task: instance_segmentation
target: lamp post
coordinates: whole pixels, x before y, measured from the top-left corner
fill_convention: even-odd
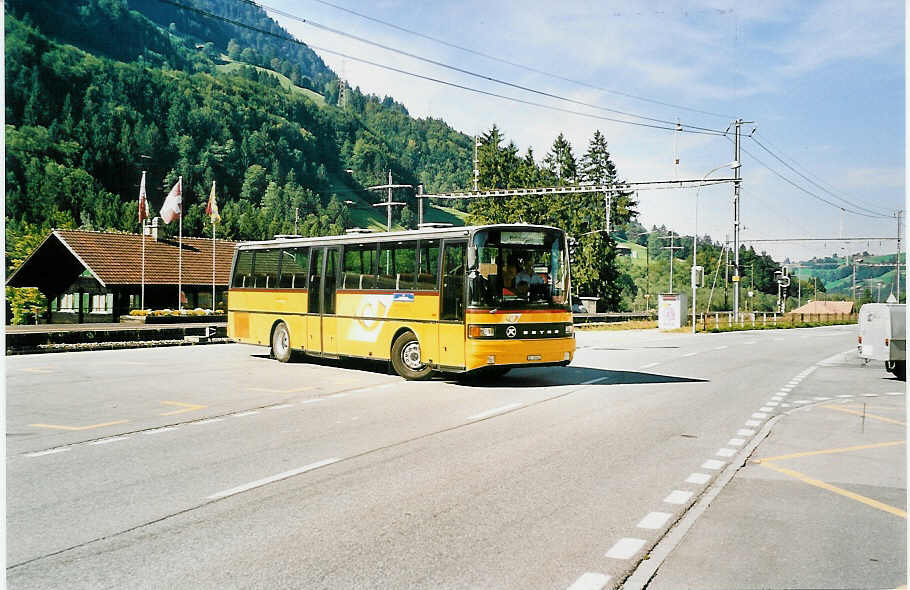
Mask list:
[[[856,307],[856,274],[857,264],[863,262],[864,258],[853,258],[853,273],[852,284],[854,310]]]
[[[697,212],[699,191],[701,187],[696,190],[694,208],[695,220],[695,230],[693,236],[693,257],[691,273],[692,303],[692,334],[696,334],[696,307],[697,285],[697,239],[698,219]],[[723,168],[739,169],[741,165],[739,161],[735,160],[712,169],[703,176],[703,181],[705,181],[709,175]]]

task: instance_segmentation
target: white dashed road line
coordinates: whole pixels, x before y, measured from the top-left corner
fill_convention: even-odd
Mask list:
[[[241,417],[258,414],[260,412],[256,411],[244,411],[246,412],[241,412],[233,414],[230,415],[233,417]]]
[[[745,429],[740,429],[736,431],[736,434],[742,436],[751,436],[755,434],[755,430]]]
[[[702,485],[706,483],[710,480],[710,475],[696,472],[691,474],[685,481],[688,483]]]
[[[514,409],[523,405],[522,403],[514,403],[508,405],[496,408],[467,417],[466,420],[471,421],[479,420],[485,418],[501,413]]]
[[[737,451],[735,449],[725,448],[721,448],[714,454],[721,457],[731,457],[735,455]]]
[[[567,590],[602,590],[612,577],[608,575],[592,572],[587,572],[579,577]]]
[[[704,462],[701,467],[705,469],[718,470],[724,467],[726,463],[722,461],[712,459]]]
[[[65,452],[69,451],[69,448],[64,447],[62,448],[58,448],[35,452],[30,453],[26,453],[25,456],[30,457],[37,457]]]
[[[132,437],[129,436],[120,436],[116,437],[108,438],[91,442],[90,445],[99,445],[126,440]]]
[[[663,500],[665,503],[681,505],[688,501],[692,497],[693,493],[689,491],[678,490],[674,490]]]
[[[223,498],[253,489],[271,483],[285,479],[337,462],[339,458],[331,458],[304,466],[300,468],[284,472],[219,492],[218,492],[207,497],[208,500],[214,500]]]
[[[657,530],[663,527],[667,521],[672,515],[671,513],[661,512],[651,512],[642,519],[637,525],[638,528]]]
[[[628,559],[637,553],[644,545],[646,541],[642,539],[632,538],[621,538],[605,555],[605,557],[615,559]]]

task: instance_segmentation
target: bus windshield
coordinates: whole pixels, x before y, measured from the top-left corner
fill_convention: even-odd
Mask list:
[[[540,308],[568,309],[569,269],[563,233],[558,229],[486,229],[474,233],[468,278],[470,307],[495,309]]]

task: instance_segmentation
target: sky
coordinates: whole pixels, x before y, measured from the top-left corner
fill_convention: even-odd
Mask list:
[[[337,74],[364,92],[390,96],[406,106],[412,116],[440,118],[464,134],[483,134],[495,123],[523,154],[530,146],[539,162],[562,131],[579,159],[597,128],[605,135],[620,177],[631,182],[733,176],[729,164],[734,158],[732,136],[683,133],[598,119],[604,117],[650,123],[605,109],[724,132],[735,118],[744,120],[741,158],[741,239],[863,237],[855,242],[756,242],[754,247],[781,259],[894,251],[894,241],[870,239],[897,236],[896,210],[905,208],[905,13],[902,1],[856,1],[668,2],[497,1],[417,2],[410,0],[268,0],[263,3],[272,18],[314,49]],[[639,220],[647,227],[663,225],[689,236],[696,231],[717,241],[733,234],[733,187],[725,184],[700,189],[639,191]],[[475,93],[393,72],[326,53],[321,47],[448,82],[562,109],[554,110]],[[321,25],[478,74],[538,91],[533,93],[424,62],[333,33],[309,23]],[[447,45],[347,12],[352,11],[451,44]],[[269,11],[269,7],[305,19],[306,23]],[[539,95],[552,94],[592,107]]]

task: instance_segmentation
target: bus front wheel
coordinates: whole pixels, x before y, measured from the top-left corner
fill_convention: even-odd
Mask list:
[[[411,332],[405,332],[398,336],[393,343],[391,353],[391,362],[394,369],[399,375],[408,380],[422,380],[430,377],[432,373],[431,367],[424,363],[422,358],[418,338]]]
[[[289,339],[289,332],[287,326],[284,322],[279,322],[276,326],[273,332],[271,342],[271,352],[273,357],[280,362],[288,362],[291,357],[291,349]]]

